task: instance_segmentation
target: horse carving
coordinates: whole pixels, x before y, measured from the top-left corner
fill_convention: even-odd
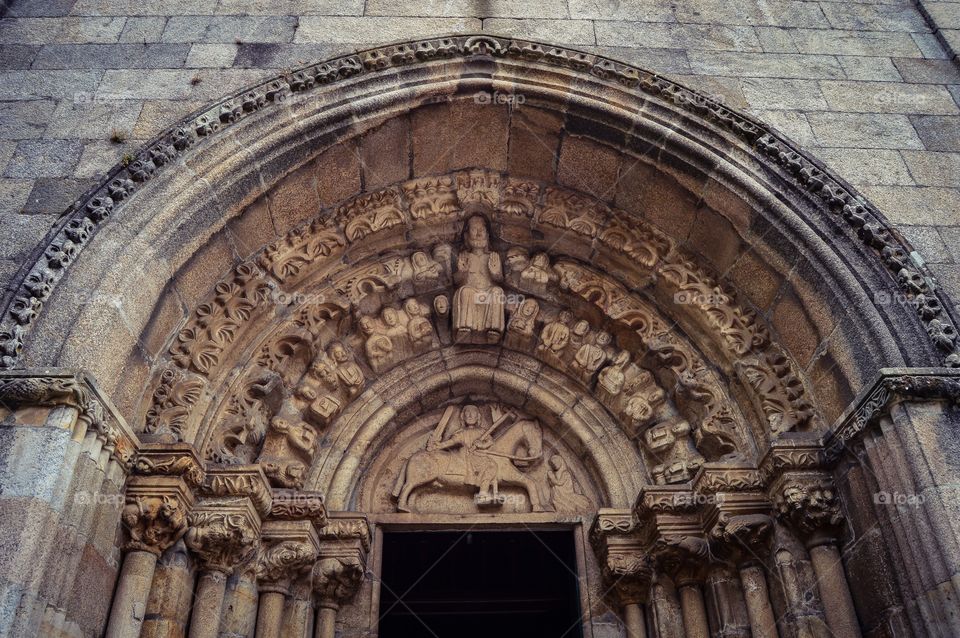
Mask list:
[[[461,428],[447,439],[443,438],[447,426],[457,412],[456,406],[448,407],[423,450],[413,453],[398,476],[393,492],[399,512],[409,512],[409,499],[414,490],[427,485],[457,487],[468,486],[478,488],[476,499],[478,504],[502,504],[499,492],[500,485],[519,487],[526,490],[533,512],[545,511],[537,482],[525,473],[526,469],[538,464],[542,460],[543,450],[542,429],[536,420],[518,419],[512,411],[503,412],[493,406],[493,424],[483,429],[480,409],[473,405],[466,405],[459,412]],[[493,432],[499,429],[503,432],[495,437]]]

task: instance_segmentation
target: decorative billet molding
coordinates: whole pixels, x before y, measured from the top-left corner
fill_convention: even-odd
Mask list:
[[[190,147],[217,136],[255,113],[275,108],[290,95],[310,92],[359,76],[446,59],[520,59],[526,64],[566,69],[589,80],[616,84],[646,100],[654,96],[741,139],[789,175],[800,188],[814,196],[825,210],[842,220],[865,245],[871,248],[896,283],[896,292],[906,295],[947,366],[960,367],[956,329],[935,282],[920,258],[874,207],[792,143],[754,119],[719,102],[651,72],[596,55],[529,41],[481,35],[467,35],[421,40],[375,48],[342,56],[286,73],[222,99],[159,134],[140,151],[132,161],[115,166],[101,182],[73,204],[47,238],[41,255],[10,295],[0,325],[0,368],[13,368],[19,363],[25,336],[61,279],[91,238],[139,187],[167,170]]]

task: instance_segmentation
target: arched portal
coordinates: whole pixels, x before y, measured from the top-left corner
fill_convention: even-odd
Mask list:
[[[951,419],[953,378],[946,368],[959,363],[952,309],[914,251],[866,200],[766,126],[659,76],[603,57],[526,41],[469,35],[398,44],[314,64],[221,100],[160,135],[73,206],[24,268],[2,319],[3,389],[12,419],[59,428],[65,465],[93,458],[93,466],[59,479],[76,493],[123,493],[123,499],[69,503],[50,515],[66,540],[99,556],[112,584],[100,616],[109,636],[159,635],[168,625],[190,626],[190,635],[302,635],[315,623],[318,636],[377,630],[377,575],[384,530],[560,527],[578,538],[584,632],[620,622],[631,635],[857,635],[903,608],[913,632],[948,619],[954,608],[949,573],[923,581],[870,571],[886,597],[881,610],[868,605],[874,591],[849,587],[846,573],[908,546],[920,526],[845,549],[878,514],[855,511],[888,476],[874,450],[891,445],[916,489],[938,490],[946,476],[925,474],[922,444],[882,440],[873,424],[898,418],[918,429]],[[78,561],[47,570],[21,594],[34,611],[12,615],[11,627],[64,627],[71,617],[71,588],[45,586],[46,578],[82,579],[91,567]],[[946,531],[937,549],[954,566],[958,548],[941,501],[927,503],[925,528]],[[873,385],[879,369],[923,368],[895,390]],[[93,533],[120,518],[124,536],[120,546]],[[18,371],[21,367],[89,370],[98,383],[63,372]]]

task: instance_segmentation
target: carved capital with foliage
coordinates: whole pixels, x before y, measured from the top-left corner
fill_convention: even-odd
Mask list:
[[[598,513],[590,532],[590,539],[596,553],[601,562],[604,578],[619,604],[623,605],[643,602],[647,600],[653,573],[653,565],[640,537],[636,532],[631,510],[602,509]]]
[[[269,520],[263,523],[261,548],[257,558],[256,572],[261,591],[274,591],[288,593],[290,584],[310,568],[316,559],[319,542],[316,530],[312,522],[307,520],[293,521],[283,521]]]
[[[321,604],[330,607],[336,608],[352,599],[359,589],[366,570],[366,561],[370,537],[368,522],[365,517],[354,513],[337,512],[331,514],[328,522],[321,532],[318,560],[313,569],[313,582],[314,590]]]

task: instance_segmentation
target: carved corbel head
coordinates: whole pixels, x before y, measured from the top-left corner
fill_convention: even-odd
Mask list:
[[[823,473],[786,473],[774,485],[772,489],[773,498],[779,517],[796,531],[810,547],[829,542],[835,542],[840,535],[843,518],[838,493],[831,477]]]

